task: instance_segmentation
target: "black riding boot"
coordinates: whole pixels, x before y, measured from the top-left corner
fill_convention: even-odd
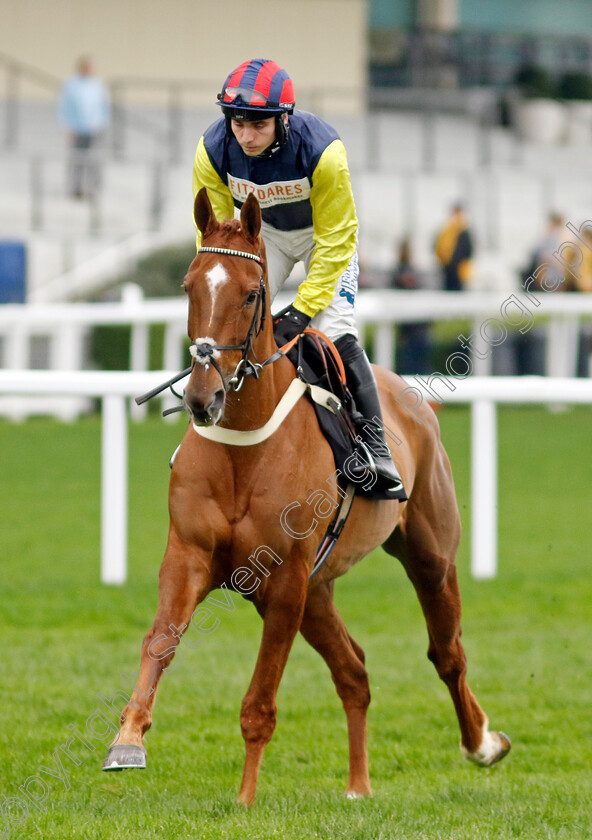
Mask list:
[[[408,498],[403,487],[402,480],[391,458],[390,450],[386,442],[382,415],[377,386],[371,366],[363,349],[350,334],[338,339],[335,343],[344,364],[348,386],[355,402],[356,408],[364,419],[361,425],[360,436],[374,463],[374,468],[382,489],[388,492],[388,497],[402,501]]]

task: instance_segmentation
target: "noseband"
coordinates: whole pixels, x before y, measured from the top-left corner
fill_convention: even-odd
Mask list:
[[[254,314],[244,342],[238,345],[219,345],[209,338],[199,338],[192,342],[189,349],[193,360],[192,368],[196,363],[204,365],[206,369],[211,364],[220,375],[225,393],[230,389],[237,391],[242,387],[245,377],[251,375],[258,378],[262,365],[247,358],[252,351],[252,343],[253,337],[259,335],[265,325],[266,311],[266,289],[262,275],[257,292],[257,301]],[[217,361],[220,355],[220,351],[228,351],[241,350],[241,358],[230,380],[226,382],[222,371]],[[201,247],[197,253],[211,253],[222,254],[249,259],[263,266],[263,261],[260,256],[247,252],[231,249],[212,247]]]

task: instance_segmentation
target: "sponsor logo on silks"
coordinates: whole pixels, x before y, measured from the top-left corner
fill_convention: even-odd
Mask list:
[[[356,250],[345,271],[339,278],[337,286],[339,296],[346,298],[350,305],[354,307],[358,286],[358,276],[359,272],[358,263],[358,256]]]
[[[279,204],[298,202],[309,198],[311,189],[309,178],[263,184],[256,184],[247,180],[228,175],[228,186],[233,197],[240,202],[244,202],[249,194],[253,193],[258,200],[260,205],[264,208]]]

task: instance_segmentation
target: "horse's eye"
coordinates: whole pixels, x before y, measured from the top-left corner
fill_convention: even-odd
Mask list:
[[[247,297],[245,301],[245,305],[249,306],[253,304],[256,301],[257,297],[257,291],[251,291]]]

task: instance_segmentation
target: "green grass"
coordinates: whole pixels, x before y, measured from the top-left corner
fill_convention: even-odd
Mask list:
[[[440,413],[442,431],[453,465],[465,530],[459,560],[470,683],[495,726],[512,736],[514,750],[502,764],[484,771],[461,759],[457,724],[448,694],[426,658],[427,634],[413,590],[397,562],[377,551],[337,584],[337,601],[351,633],[365,647],[373,698],[368,722],[373,800],[349,802],[343,796],[347,775],[346,723],[324,663],[298,638],[280,688],[278,729],[264,759],[257,806],[246,811],[235,804],[244,759],[238,712],[257,656],[260,622],[251,606],[235,596],[235,613],[218,612],[221,626],[196,650],[186,650],[179,670],[163,679],[147,744],[149,766],[145,772],[105,774],[98,771],[105,751],[98,740],[95,753],[73,746],[81,765],[62,758],[71,789],[49,775],[45,814],[30,804],[30,816],[10,837],[108,839],[254,838],[396,840],[488,838],[579,838],[592,836],[592,801],[589,637],[592,615],[589,557],[592,486],[590,479],[590,410],[583,408],[557,415],[538,408],[500,411],[500,571],[495,581],[472,581],[469,572],[469,421],[466,409],[447,408]],[[99,585],[99,421],[93,417],[70,426],[43,420],[0,425],[2,521],[0,736],[0,808],[41,765],[55,767],[52,755],[69,735],[69,722],[81,730],[98,705],[97,692],[109,695],[121,686],[120,673],[137,670],[140,644],[156,608],[158,570],[166,538],[168,461],[183,428],[154,419],[130,428],[130,580],[123,588]],[[7,822],[0,815],[0,838]]]

